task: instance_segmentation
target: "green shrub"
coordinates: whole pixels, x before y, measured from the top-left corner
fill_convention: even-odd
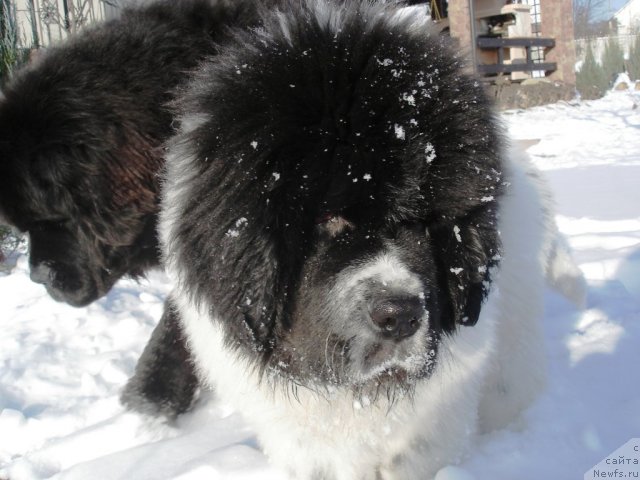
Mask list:
[[[640,35],[636,35],[635,40],[630,49],[629,54],[629,58],[627,62],[627,69],[629,76],[632,80],[640,80]]]
[[[0,225],[0,271],[1,269],[1,264],[6,261],[8,257],[20,250],[26,245],[26,237],[16,235],[11,229],[3,225]]]
[[[6,78],[11,72],[13,68],[19,61],[18,37],[16,25],[16,15],[15,4],[9,0],[0,0],[0,80]]]
[[[583,99],[594,99],[602,97],[608,88],[610,80],[602,67],[596,62],[591,44],[587,44],[585,59],[581,69],[576,75],[576,87],[578,91]]]

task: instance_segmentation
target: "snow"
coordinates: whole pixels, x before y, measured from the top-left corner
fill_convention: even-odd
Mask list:
[[[436,157],[435,148],[430,142],[428,142],[425,147],[425,153],[426,163],[430,163],[434,161]]]
[[[248,219],[244,217],[242,217],[235,221],[235,228],[232,228],[225,232],[225,236],[235,238],[239,237],[240,234],[242,229],[248,225]]]
[[[557,200],[559,229],[565,234],[588,281],[588,305],[584,311],[577,311],[563,298],[548,290],[544,326],[549,372],[549,387],[513,426],[481,436],[468,456],[458,465],[447,466],[438,473],[437,480],[581,479],[586,471],[640,433],[640,123],[640,91],[613,92],[599,101],[565,103],[504,113],[502,117],[515,139],[541,139],[528,149],[536,164],[547,174]],[[160,314],[170,283],[161,272],[152,272],[145,281],[121,280],[106,298],[79,310],[50,300],[43,288],[29,281],[26,258],[21,256],[12,272],[0,276],[0,478],[15,480],[47,479],[181,479],[280,480],[285,476],[271,467],[257,445],[254,435],[230,405],[221,405],[209,391],[194,409],[171,424],[123,411],[117,398]]]
[[[453,229],[455,237],[457,242],[461,243],[462,241],[462,239],[460,233],[461,230],[460,229],[457,225],[454,225]]]

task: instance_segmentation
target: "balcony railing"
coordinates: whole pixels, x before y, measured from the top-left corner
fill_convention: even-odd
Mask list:
[[[553,62],[536,62],[532,57],[532,48],[541,48],[550,49],[555,46],[555,40],[552,38],[526,37],[519,38],[515,37],[504,38],[500,37],[477,37],[477,44],[478,48],[484,51],[496,51],[496,62],[492,64],[478,64],[477,69],[478,73],[488,75],[503,74],[517,72],[528,72],[537,71],[552,72],[557,70],[557,63]],[[521,58],[513,59],[511,55],[505,55],[505,49],[525,49],[525,55]]]

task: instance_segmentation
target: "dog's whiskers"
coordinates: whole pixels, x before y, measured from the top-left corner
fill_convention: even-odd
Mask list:
[[[336,366],[335,358],[336,352],[338,349],[339,345],[341,342],[339,338],[336,338],[336,339],[333,346],[331,357],[331,363],[332,371],[335,376],[335,364]]]
[[[341,352],[341,365],[340,374],[344,374],[346,367],[345,363],[349,346],[349,342],[344,341],[343,344]]]
[[[325,342],[325,364],[329,372],[332,368],[331,360],[330,360],[328,352],[329,352],[329,341],[331,337],[331,333],[328,333]]]

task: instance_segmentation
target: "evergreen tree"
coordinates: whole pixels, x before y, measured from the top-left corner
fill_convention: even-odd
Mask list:
[[[609,84],[609,80],[606,75],[603,68],[596,62],[591,44],[588,43],[584,62],[581,69],[576,76],[576,87],[583,99],[594,99],[602,97],[607,89]]]
[[[619,74],[625,72],[624,61],[624,53],[617,39],[611,36],[606,43],[602,59],[602,66],[605,76],[609,83],[609,87],[613,83]]]

